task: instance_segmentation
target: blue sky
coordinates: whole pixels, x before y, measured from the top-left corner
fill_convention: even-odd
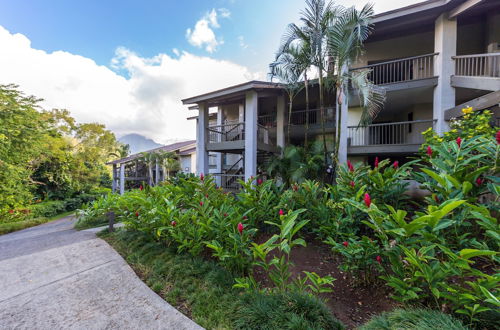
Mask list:
[[[185,98],[253,79],[266,79],[267,65],[271,61],[287,24],[298,20],[300,11],[305,5],[305,0],[145,0],[141,1],[121,0],[0,0],[0,84],[15,83],[25,92],[44,99],[42,106],[46,108],[67,108],[79,122],[102,122],[119,136],[128,133],[139,133],[163,143],[195,137],[194,123],[185,119],[192,115],[180,101]],[[419,2],[414,0],[375,0],[375,11],[380,12]],[[366,1],[354,0],[337,0],[337,4],[362,7]]]

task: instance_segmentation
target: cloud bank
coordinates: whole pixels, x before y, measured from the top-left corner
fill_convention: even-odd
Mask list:
[[[131,50],[121,47],[117,48],[115,57],[111,61],[111,68],[96,64],[92,59],[62,51],[57,51],[50,53],[32,48],[30,40],[22,34],[12,34],[0,25],[0,43],[2,47],[0,54],[0,84],[14,83],[20,85],[20,90],[44,99],[42,105],[46,108],[67,108],[79,122],[99,122],[104,124],[119,136],[130,133],[138,133],[162,143],[174,140],[195,138],[194,122],[185,119],[192,114],[181,104],[181,99],[254,79],[263,79],[262,74],[250,72],[246,67],[231,62],[205,57],[196,56],[184,51],[175,50],[172,55],[160,54],[151,58],[145,58],[138,55]]]
[[[194,46],[201,48],[204,47],[207,52],[212,53],[216,51],[218,46],[222,45],[224,42],[222,38],[217,38],[215,34],[214,30],[220,27],[218,20],[218,15],[222,18],[230,18],[230,11],[224,8],[221,8],[217,10],[213,9],[205,14],[201,19],[197,21],[193,29],[188,28],[186,32],[186,37],[189,43]]]

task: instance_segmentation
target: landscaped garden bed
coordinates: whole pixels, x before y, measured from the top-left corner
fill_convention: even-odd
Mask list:
[[[407,316],[411,325],[417,321],[411,308],[422,307],[433,309],[434,313],[422,313],[436,319],[423,321],[423,325],[441,322],[479,328],[496,328],[499,320],[498,275],[500,232],[498,222],[500,190],[499,168],[500,132],[490,126],[491,112],[467,112],[463,120],[452,123],[452,130],[439,137],[431,131],[424,133],[426,139],[420,158],[404,164],[376,159],[374,166],[349,163],[339,166],[334,186],[308,180],[287,185],[274,180],[255,178],[242,183],[242,190],[236,195],[229,194],[216,187],[211,176],[179,177],[159,186],[130,191],[121,196],[109,195],[82,212],[81,222],[85,222],[111,211],[126,224],[126,231],[113,235],[140,235],[143,239],[132,244],[126,258],[144,251],[146,259],[156,262],[161,258],[201,263],[207,262],[224,270],[225,292],[240,296],[244,305],[254,312],[249,316],[241,309],[235,309],[237,318],[261,328],[267,328],[256,315],[276,304],[296,304],[289,301],[290,297],[317,297],[323,300],[333,316],[350,328],[360,326],[372,316],[399,308],[411,309],[381,316],[377,322],[399,322]],[[167,285],[149,285],[166,297],[175,293],[182,296],[173,304],[197,320],[193,307],[204,290],[202,285],[194,287],[179,285],[183,278],[171,273]],[[427,191],[427,197],[415,201],[405,194],[409,180],[414,180]],[[220,320],[206,321],[207,328],[217,328],[219,323],[236,328],[241,326],[221,316]],[[315,322],[308,313],[304,321],[290,315],[290,319],[299,322]],[[318,321],[306,328],[329,328]],[[302,310],[293,308],[293,312],[304,317]],[[185,291],[195,292],[195,296],[186,296]],[[127,239],[120,239],[122,246],[127,246]],[[225,305],[228,309],[234,301]]]

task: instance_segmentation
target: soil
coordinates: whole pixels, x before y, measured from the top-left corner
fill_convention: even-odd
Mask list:
[[[291,259],[294,264],[292,272],[294,278],[304,271],[314,272],[323,277],[329,275],[335,278],[333,292],[322,295],[331,311],[336,318],[344,323],[349,329],[353,329],[361,325],[370,319],[374,315],[385,311],[389,311],[397,307],[399,304],[390,298],[390,289],[382,283],[378,283],[371,286],[361,286],[354,281],[353,277],[339,269],[340,259],[334,255],[329,246],[311,239],[306,239],[307,243],[306,247],[299,246],[292,249]],[[269,280],[262,271],[255,269],[254,275],[257,280],[264,285],[270,285]],[[271,236],[265,235],[258,238],[259,243],[264,241]]]

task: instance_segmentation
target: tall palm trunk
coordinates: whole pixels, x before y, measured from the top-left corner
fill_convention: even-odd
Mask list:
[[[309,121],[309,94],[308,87],[307,68],[304,72],[304,77],[305,93],[306,105],[306,109],[305,136],[305,149],[307,152],[308,146],[308,141]]]
[[[319,77],[318,81],[319,85],[319,90],[320,110],[320,114],[321,126],[323,138],[323,145],[324,159],[325,165],[326,167],[328,162],[327,155],[327,145],[326,140],[325,119],[324,109],[323,88],[323,81],[322,68],[320,67],[319,73]]]
[[[291,93],[289,93],[289,109],[288,118],[287,135],[287,145],[290,145],[290,133],[291,119],[293,103],[293,97]]]

